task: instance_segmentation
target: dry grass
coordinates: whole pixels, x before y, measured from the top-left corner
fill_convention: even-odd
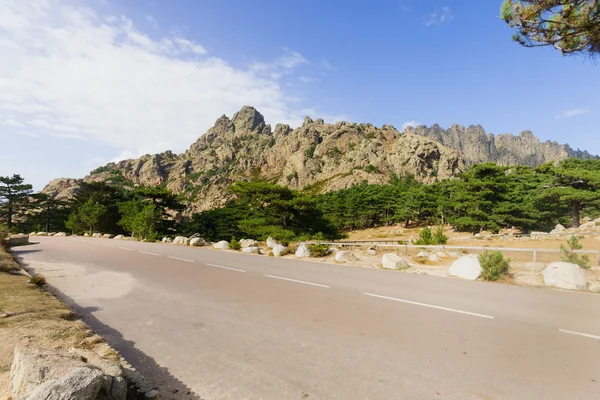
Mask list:
[[[83,322],[73,322],[78,317],[50,293],[28,282],[29,277],[21,275],[13,275],[0,271],[0,398],[7,398],[9,387],[9,372],[12,361],[14,348],[17,344],[30,345],[46,348],[54,348],[67,350],[72,347],[78,347],[81,341],[93,333]],[[7,254],[2,251],[0,247],[0,254]],[[2,255],[2,260],[8,259]]]

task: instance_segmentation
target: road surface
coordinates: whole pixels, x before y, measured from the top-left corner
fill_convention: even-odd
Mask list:
[[[600,399],[600,296],[481,282],[474,282],[380,270],[289,260],[202,248],[101,239],[40,237],[37,244],[15,248],[13,252],[38,273],[42,273],[64,298],[135,367],[160,385],[167,398],[219,400],[368,399]]]

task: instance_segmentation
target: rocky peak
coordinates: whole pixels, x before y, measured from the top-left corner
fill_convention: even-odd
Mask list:
[[[267,134],[271,134],[270,126],[265,124],[264,116],[253,107],[249,106],[244,106],[239,112],[235,113],[232,119],[232,122],[235,127],[236,132],[241,131],[250,133]]]

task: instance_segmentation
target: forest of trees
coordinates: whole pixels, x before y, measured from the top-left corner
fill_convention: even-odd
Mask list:
[[[428,185],[419,183],[412,177],[393,177],[388,185],[370,185],[365,182],[348,189],[316,195],[309,190],[297,191],[264,181],[237,182],[229,188],[233,199],[222,207],[194,214],[187,219],[180,216],[185,207],[185,200],[160,187],[138,187],[133,189],[111,182],[83,183],[74,198],[68,202],[56,200],[42,194],[35,194],[20,176],[0,177],[0,224],[8,225],[13,232],[46,231],[64,231],[78,234],[96,232],[131,235],[143,240],[156,240],[163,236],[198,234],[210,241],[247,237],[259,239],[273,236],[285,241],[308,239],[338,239],[346,231],[395,224],[414,226],[450,224],[455,230],[476,233],[484,230],[496,232],[504,228],[516,228],[525,233],[535,230],[549,230],[559,223],[568,226],[578,226],[583,215],[594,218],[600,216],[600,159],[568,159],[556,164],[550,163],[534,168],[522,166],[505,167],[490,163],[475,165],[458,177]]]

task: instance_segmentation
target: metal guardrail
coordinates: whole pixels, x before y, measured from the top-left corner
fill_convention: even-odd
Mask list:
[[[444,251],[449,249],[456,250],[471,250],[480,251],[489,250],[511,252],[531,252],[533,257],[533,262],[537,262],[538,258],[538,253],[560,253],[560,250],[552,249],[526,248],[513,248],[499,247],[477,246],[465,246],[443,245],[420,245],[400,244],[396,241],[391,243],[388,243],[392,241],[380,241],[376,243],[375,241],[333,241],[329,242],[315,241],[311,241],[306,244],[313,244],[318,243],[330,245],[334,245],[344,247],[355,247],[373,245],[376,247],[384,247],[405,249],[404,250],[405,255],[408,255],[408,249],[427,249],[440,250]],[[600,265],[600,251],[596,250],[575,250],[574,253],[581,254],[592,254],[596,256],[597,265]]]

